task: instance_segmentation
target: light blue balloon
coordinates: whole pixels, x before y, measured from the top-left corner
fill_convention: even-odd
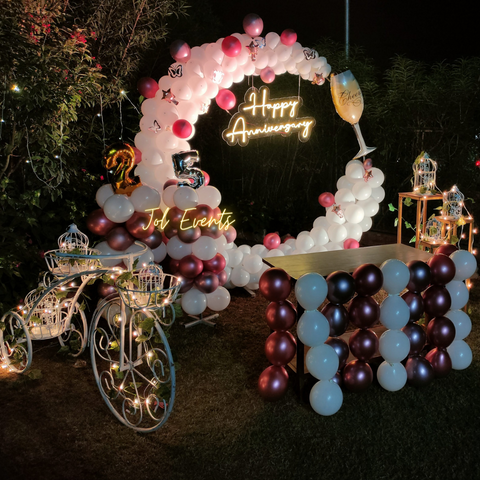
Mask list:
[[[472,323],[470,318],[464,311],[460,310],[450,310],[444,315],[451,320],[455,327],[455,334],[454,341],[458,340],[462,340],[467,337],[470,333],[472,328]]]
[[[386,361],[384,361],[379,367],[377,371],[377,378],[379,383],[385,390],[390,391],[397,391],[404,387],[407,381],[407,373],[405,367],[400,363],[395,363],[391,364]]]
[[[327,295],[328,289],[327,283],[324,277],[317,273],[309,273],[301,276],[295,284],[295,291],[296,299],[305,310],[316,310],[324,301]]]
[[[325,344],[313,347],[309,350],[306,356],[306,365],[310,373],[316,378],[320,380],[330,380],[336,373],[339,366],[339,357],[332,346]]]
[[[410,311],[408,306],[404,299],[397,295],[393,295],[385,298],[380,307],[380,321],[387,329],[401,329],[408,323],[410,316]]]
[[[465,341],[461,340],[455,340],[448,348],[447,346],[447,351],[450,356],[452,363],[452,368],[455,370],[462,370],[467,368],[471,364],[472,360],[472,352],[469,346]]]
[[[334,382],[330,380],[321,380],[314,385],[310,393],[309,400],[310,398],[310,403],[314,411],[323,416],[330,416],[336,413],[341,408],[343,401],[343,394],[341,388]]]
[[[403,291],[409,282],[410,278],[410,273],[409,269],[404,262],[396,259],[389,259],[383,263],[380,267],[383,274],[384,281],[383,282],[383,288],[389,295],[396,295]]]
[[[314,347],[325,343],[329,335],[330,329],[329,322],[323,314],[317,310],[310,310],[304,312],[300,318],[297,325],[297,334],[299,339],[306,345],[310,347]]]
[[[453,280],[446,285],[446,288],[450,295],[451,299],[451,310],[458,310],[464,307],[467,303],[469,299],[469,291],[467,287],[463,281]]]
[[[400,330],[386,330],[381,336],[379,340],[379,351],[382,357],[389,363],[397,363],[403,360],[408,354],[410,350],[410,342],[405,333]]]

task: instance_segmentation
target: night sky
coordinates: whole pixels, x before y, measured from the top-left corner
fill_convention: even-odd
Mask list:
[[[474,2],[465,0],[448,1],[442,0],[350,0],[350,43],[364,47],[367,56],[375,59],[381,64],[388,64],[388,60],[398,54],[403,54],[412,59],[433,62],[445,60],[452,61],[458,58],[480,55],[480,42],[477,36],[479,19]],[[293,28],[297,33],[299,42],[304,46],[311,46],[320,37],[329,37],[343,44],[345,37],[345,0],[308,0],[304,1],[268,0],[245,0],[237,2],[226,0],[210,0],[215,12],[220,18],[224,29],[223,36],[236,32],[243,33],[242,22],[245,15],[249,13],[257,13],[264,21],[263,35],[271,31],[280,34],[285,28]]]

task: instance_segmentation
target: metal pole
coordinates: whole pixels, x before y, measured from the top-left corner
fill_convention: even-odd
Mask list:
[[[346,59],[348,62],[349,56],[349,0],[345,0],[345,51]]]

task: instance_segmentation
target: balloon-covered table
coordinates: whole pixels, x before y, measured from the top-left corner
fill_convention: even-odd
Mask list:
[[[389,259],[396,259],[406,263],[419,260],[427,263],[432,256],[431,254],[402,244],[390,244],[349,250],[322,252],[290,256],[265,258],[264,262],[273,267],[283,269],[295,282],[304,274],[315,272],[325,277],[336,271],[352,272],[358,267],[364,264],[371,264],[379,266]],[[302,398],[309,375],[305,370],[305,346],[298,338],[296,358],[288,365],[295,374],[295,388]],[[297,317],[300,318],[305,310],[297,301]],[[350,332],[345,335],[348,343]]]

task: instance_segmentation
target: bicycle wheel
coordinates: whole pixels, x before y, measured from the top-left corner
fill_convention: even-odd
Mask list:
[[[4,368],[6,368],[17,373],[23,373],[30,367],[32,360],[32,344],[30,335],[22,317],[16,313],[11,311],[5,314],[0,321],[0,362]]]

